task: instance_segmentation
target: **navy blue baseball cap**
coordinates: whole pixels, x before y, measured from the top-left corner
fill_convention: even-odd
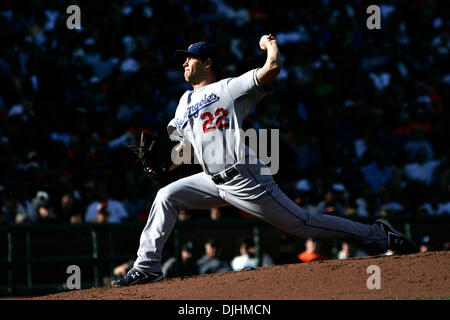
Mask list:
[[[182,58],[184,59],[189,56],[192,56],[207,59],[205,58],[210,58],[214,61],[218,59],[219,57],[218,51],[216,47],[212,44],[207,42],[197,42],[192,44],[191,44],[187,50],[177,50],[175,53],[175,57],[178,58]]]

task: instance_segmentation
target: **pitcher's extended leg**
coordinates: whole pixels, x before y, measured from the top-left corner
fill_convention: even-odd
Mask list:
[[[389,246],[386,233],[378,224],[364,224],[340,217],[324,214],[312,214],[302,209],[282,192],[278,186],[270,176],[262,176],[255,174],[253,167],[243,174],[242,179],[247,180],[246,187],[253,195],[259,187],[260,195],[257,199],[247,200],[245,196],[245,189],[241,188],[236,192],[232,186],[220,186],[218,187],[226,190],[225,200],[231,204],[241,209],[246,211],[288,233],[301,237],[326,238],[344,239],[366,245],[378,250],[381,252],[387,250]]]

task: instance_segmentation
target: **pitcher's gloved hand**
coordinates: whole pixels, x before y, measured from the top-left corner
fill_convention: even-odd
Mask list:
[[[171,154],[172,148],[178,143],[171,140],[170,139],[167,134],[163,134],[156,136],[144,131],[141,134],[140,145],[134,150],[143,167],[145,172],[152,178],[158,180],[165,178],[172,165]]]

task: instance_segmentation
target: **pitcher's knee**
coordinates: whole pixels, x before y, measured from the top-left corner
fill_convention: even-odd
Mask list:
[[[150,212],[150,216],[158,216],[162,215],[167,217],[170,216],[176,216],[178,209],[178,203],[175,198],[173,192],[169,188],[165,187],[159,190],[153,202]]]
[[[169,200],[171,196],[170,189],[167,188],[167,186],[158,190],[155,200],[156,201],[160,201],[165,202]]]
[[[176,203],[177,201],[176,190],[177,189],[170,185],[168,185],[162,188],[158,191],[156,196],[155,201],[159,201],[165,203]]]

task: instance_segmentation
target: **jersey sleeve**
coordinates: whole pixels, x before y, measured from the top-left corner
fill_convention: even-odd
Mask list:
[[[259,69],[255,69],[247,72],[238,77],[228,79],[228,87],[231,97],[235,100],[244,95],[252,95],[256,97],[262,99],[265,95],[269,93],[269,92],[260,87],[257,81],[256,76],[256,71]]]
[[[235,104],[245,109],[244,111],[246,114],[249,110],[251,108],[266,96],[270,92],[264,89],[259,85],[256,77],[256,73],[258,69],[254,69],[245,73],[238,77],[232,78],[229,79],[227,85],[229,92],[231,96],[234,101],[241,101],[245,97],[246,103]]]
[[[167,127],[167,130],[169,137],[172,141],[176,141],[183,142],[184,140],[184,138],[176,126],[176,121],[174,117],[169,123]]]
[[[177,115],[179,107],[183,102],[185,100],[186,92],[181,96],[180,100],[179,98],[179,103],[175,112],[174,118],[168,123],[167,128],[167,132],[171,140],[174,141],[184,142],[185,138],[183,134],[181,129],[179,129],[182,125],[182,123],[180,123],[180,119],[177,120]]]

